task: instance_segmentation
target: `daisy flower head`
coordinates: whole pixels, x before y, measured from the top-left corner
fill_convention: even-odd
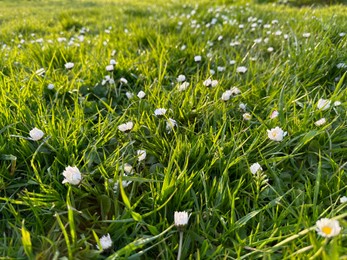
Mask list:
[[[176,211],[174,213],[174,223],[177,228],[180,229],[184,228],[188,223],[189,219],[189,215],[188,212],[184,211],[180,212]]]
[[[176,127],[177,127],[177,123],[176,120],[175,120],[171,118],[169,118],[166,123],[166,129],[168,132],[169,134],[175,126]]]
[[[127,84],[128,83],[127,78],[126,80],[123,76],[121,79],[120,77],[120,82],[123,84]]]
[[[226,70],[226,68],[222,66],[218,66],[217,69],[219,72],[222,72]]]
[[[322,218],[316,222],[316,230],[319,235],[328,238],[336,236],[340,233],[341,229],[340,225],[338,220],[334,220],[327,218]]]
[[[131,174],[129,175],[133,174],[134,171],[132,166],[128,163],[125,163],[123,167],[122,168],[124,172],[125,175]]]
[[[194,57],[194,61],[197,62],[201,62],[202,58],[200,55],[198,55]]]
[[[236,87],[233,87],[229,90],[231,91],[231,95],[234,96],[241,94],[241,90],[240,89]]]
[[[62,173],[65,178],[62,182],[63,184],[65,183],[69,183],[73,185],[77,185],[81,182],[82,178],[82,176],[79,170],[76,166],[72,167],[71,166],[67,166],[63,172],[64,173]]]
[[[279,142],[283,140],[284,136],[286,136],[287,132],[284,132],[281,128],[277,126],[277,127],[270,129],[272,130],[267,130],[268,136],[269,139],[274,141],[278,141]]]
[[[143,92],[142,90],[138,92],[137,96],[139,99],[143,99],[146,95],[144,91]]]
[[[271,113],[270,118],[271,119],[273,119],[279,116],[279,112],[276,110],[275,110]]]
[[[248,69],[244,66],[239,66],[241,67],[237,67],[236,72],[240,73],[244,73],[247,72]]]
[[[114,193],[117,193],[119,189],[119,186],[120,182],[118,181],[116,181],[113,186],[113,189]],[[133,181],[121,181],[122,186],[123,188],[127,188],[132,182]],[[114,182],[113,181],[111,178],[110,183]]]
[[[186,80],[186,76],[181,74],[181,75],[178,76],[176,80],[179,82],[184,82]]]
[[[212,84],[212,80],[210,78],[206,80],[203,82],[203,85],[207,87],[211,85]]]
[[[132,123],[134,122],[130,121],[129,122],[122,124],[118,126],[118,130],[120,130],[122,132],[128,132],[132,129],[134,124]]]
[[[147,155],[145,150],[137,150],[138,161],[140,162],[141,161],[145,160],[146,156]]]
[[[336,68],[341,69],[346,69],[347,68],[347,64],[343,63],[338,63],[336,66]]]
[[[228,91],[223,92],[221,99],[224,101],[228,101],[232,95],[231,90],[226,90]]]
[[[125,94],[128,99],[132,99],[134,96],[135,95],[131,92],[126,92]]]
[[[342,204],[347,202],[347,197],[346,196],[342,196],[340,199],[340,203]]]
[[[211,83],[211,87],[216,87],[218,84],[218,80],[212,80]]]
[[[247,121],[251,120],[252,117],[250,113],[244,113],[243,115],[243,119]]]
[[[44,132],[41,130],[35,127],[35,128],[32,129],[29,133],[31,140],[36,141],[40,140],[44,136]]]
[[[154,114],[156,116],[160,117],[165,115],[167,110],[164,108],[157,108],[159,109],[155,109]]]
[[[41,68],[34,73],[39,76],[43,76],[45,73],[46,72],[44,68]]]
[[[74,67],[74,63],[70,62],[68,62],[65,64],[65,68],[69,70],[73,68]]]
[[[99,250],[106,250],[110,248],[111,248],[112,244],[113,243],[111,238],[109,233],[108,235],[107,233],[107,235],[102,236],[99,241],[100,241],[101,248],[99,248],[98,244],[97,247]]]
[[[189,82],[186,81],[184,82],[178,86],[178,90],[181,92],[186,90],[189,86]]]
[[[247,104],[241,103],[239,105],[240,110],[242,111],[246,111]]]
[[[331,101],[326,99],[319,99],[317,104],[317,108],[320,110],[326,110],[330,108]]]
[[[333,105],[336,107],[336,106],[340,106],[342,104],[341,101],[335,101]]]
[[[106,68],[106,70],[110,72],[114,70],[114,66],[112,65],[107,65]]]
[[[257,173],[259,171],[263,171],[263,170],[260,164],[258,163],[259,162],[255,163],[250,166],[250,170],[253,175]]]
[[[314,123],[316,126],[321,126],[325,124],[326,124],[326,119],[324,118],[322,118],[320,119]]]

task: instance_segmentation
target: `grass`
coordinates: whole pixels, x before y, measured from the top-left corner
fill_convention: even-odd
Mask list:
[[[151,259],[175,259],[178,253],[179,233],[174,225],[174,211],[186,211],[191,214],[183,236],[182,259],[329,259],[346,258],[346,203],[340,203],[340,197],[347,195],[346,156],[346,55],[347,36],[339,35],[347,29],[346,6],[298,9],[284,6],[202,1],[142,1],[122,1],[42,1],[1,2],[0,25],[0,217],[0,256],[4,259]],[[334,238],[322,238],[315,230],[316,221],[324,217],[338,220],[343,230]],[[79,185],[63,184],[63,172],[67,166],[77,166],[83,178]],[[281,142],[269,140],[267,130],[280,126],[287,134]],[[109,233],[113,243],[111,249],[99,250],[100,238]],[[242,92],[226,101],[221,101],[222,93],[235,86]],[[38,141],[29,140],[29,131],[35,127],[41,129],[45,135]],[[190,84],[186,90],[179,92],[177,79],[182,73]],[[331,99],[331,105],[327,110],[317,109],[318,99]],[[122,133],[117,126],[130,121],[135,124],[129,133]],[[249,168],[258,161],[263,170],[253,175]],[[209,78],[219,81],[216,87],[206,87],[203,82]],[[174,119],[178,124],[169,132],[166,127],[168,118]],[[147,155],[144,161],[138,161],[137,150],[145,150]],[[112,58],[117,62],[112,73],[105,69]],[[153,115],[156,108],[168,109],[163,117]],[[323,116],[327,122],[320,127],[313,124]],[[128,163],[132,166],[133,174],[126,174],[125,167]],[[236,72],[239,65],[248,68],[244,74]],[[139,90],[147,94],[142,100],[136,96]],[[68,71],[64,65],[73,61],[74,67]],[[270,119],[273,110],[280,112],[278,117]],[[251,115],[250,121],[242,119],[245,112]],[[201,62],[193,61],[196,55],[201,55]],[[127,98],[126,92],[133,93],[133,98]],[[239,107],[241,103],[246,104],[245,111]],[[332,105],[336,101],[342,102],[339,106]]]

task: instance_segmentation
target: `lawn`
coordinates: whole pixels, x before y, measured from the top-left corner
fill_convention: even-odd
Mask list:
[[[167,1],[163,0],[73,1],[1,1],[0,6],[0,193],[0,259],[318,259],[347,259],[347,133],[347,88],[347,6],[297,8],[281,4],[260,4],[221,0]]]

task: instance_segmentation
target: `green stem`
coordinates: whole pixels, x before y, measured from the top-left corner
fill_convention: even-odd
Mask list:
[[[181,230],[180,232],[179,236],[180,234],[179,245],[179,249],[177,257],[177,260],[180,260],[181,258],[182,249],[183,237],[183,233]]]

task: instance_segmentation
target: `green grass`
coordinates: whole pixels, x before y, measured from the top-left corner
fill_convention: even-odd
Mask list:
[[[182,259],[347,259],[346,203],[340,203],[340,197],[347,195],[346,70],[340,63],[347,64],[347,36],[338,35],[347,31],[347,8],[343,6],[298,9],[284,6],[202,1],[139,1],[121,0],[117,1],[0,1],[0,198],[0,257],[4,259],[140,259],[175,259],[178,253],[179,233],[174,225],[174,211],[188,211],[191,215],[183,237]],[[330,239],[319,236],[315,230],[316,221],[324,217],[338,219],[342,229],[339,235]],[[63,184],[63,172],[68,165],[78,167],[84,178],[79,185]],[[270,141],[266,131],[278,126],[288,133],[281,142]],[[112,248],[104,251],[98,250],[99,238],[109,233],[113,242]],[[222,93],[235,86],[242,92],[228,101],[221,101]],[[46,134],[40,141],[29,140],[29,131],[36,126]],[[178,91],[177,76],[184,74],[190,84],[186,91]],[[322,98],[332,100],[329,110],[319,110],[316,103]],[[134,128],[128,133],[119,132],[118,126],[129,121],[134,122]],[[178,125],[169,133],[165,127],[167,118],[175,119]],[[252,175],[250,166],[258,161],[264,172]],[[207,87],[202,83],[209,78],[218,80],[217,87]],[[156,108],[167,108],[164,118],[153,115]],[[110,73],[105,70],[111,59],[116,60],[115,70]],[[137,150],[147,150],[145,161],[138,161]],[[133,174],[124,174],[125,163],[133,166]],[[324,117],[328,121],[324,126],[315,126],[315,122]],[[245,74],[235,72],[240,65],[248,68]],[[248,122],[242,118],[245,111],[253,116]],[[70,71],[65,68],[67,61],[76,64]],[[135,96],[142,90],[147,94],[143,100]],[[270,114],[277,109],[280,116],[271,120]],[[101,84],[108,74],[114,82]],[[202,55],[202,62],[193,61],[196,55]],[[131,100],[126,97],[126,91],[135,94]],[[114,191],[114,183],[131,182],[120,185]],[[246,111],[239,108],[240,103],[246,104]],[[45,69],[45,74],[38,75],[37,70]],[[340,101],[342,105],[334,106],[334,101]],[[46,88],[54,83],[54,89]],[[81,31],[85,31],[82,42]]]

